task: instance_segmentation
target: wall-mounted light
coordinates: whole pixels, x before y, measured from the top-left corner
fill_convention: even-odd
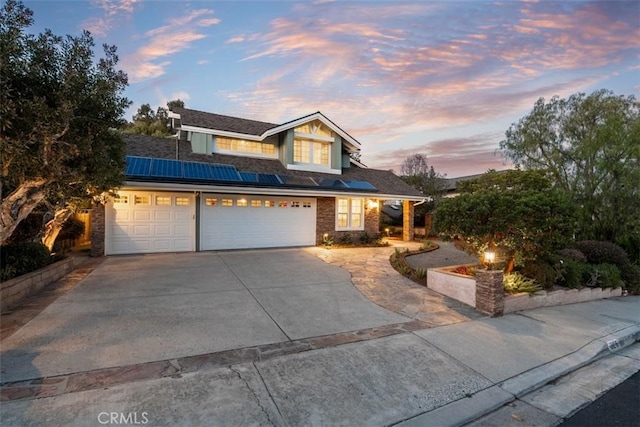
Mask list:
[[[377,209],[378,207],[378,201],[370,199],[370,200],[367,201],[367,207],[370,209]]]

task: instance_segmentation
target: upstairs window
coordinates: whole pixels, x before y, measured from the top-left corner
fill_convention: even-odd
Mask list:
[[[330,144],[317,141],[313,141],[306,139],[302,139],[296,138],[294,141],[294,162],[299,163],[308,163],[329,166],[329,158]]]
[[[218,150],[231,151],[243,153],[247,153],[262,154],[270,156],[275,156],[275,146],[271,144],[245,140],[241,139],[222,137],[218,136],[216,139],[216,146]]]

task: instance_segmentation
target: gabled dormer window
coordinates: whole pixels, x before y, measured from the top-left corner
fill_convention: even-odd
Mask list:
[[[301,164],[312,164],[316,165],[329,166],[331,144],[334,140],[333,133],[325,124],[317,120],[296,127],[294,130],[294,162]]]

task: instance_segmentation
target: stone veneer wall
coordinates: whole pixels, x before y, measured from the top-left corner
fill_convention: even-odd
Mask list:
[[[492,316],[501,316],[504,311],[504,298],[503,275],[502,270],[481,270],[476,271],[476,309],[485,314]]]
[[[402,237],[403,241],[412,241],[414,238],[414,201],[403,200],[403,231]]]
[[[74,258],[70,257],[33,272],[25,274],[9,280],[0,283],[0,312],[5,313],[21,303],[25,299],[37,293],[46,286],[58,280],[62,277],[70,272],[74,267]]]
[[[94,203],[91,215],[91,247],[90,256],[105,256],[105,204]]]

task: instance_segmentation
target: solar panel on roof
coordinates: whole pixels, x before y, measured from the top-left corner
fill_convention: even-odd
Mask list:
[[[243,182],[257,183],[258,182],[258,178],[256,173],[248,172],[244,172],[240,171],[239,173],[241,177]]]
[[[213,173],[212,169],[211,164],[199,162],[188,162],[183,162],[183,167],[184,177],[190,179],[209,180],[213,180]]]
[[[348,188],[346,184],[341,180],[337,179],[323,179],[319,181],[319,186],[327,188]]]
[[[151,164],[151,170],[149,175],[155,177],[178,178],[183,178],[182,161],[177,160],[163,159],[153,158]]]
[[[127,167],[124,175],[133,176],[149,176],[151,167],[151,158],[138,157],[130,156],[126,156]]]
[[[227,181],[240,181],[242,180],[240,175],[234,166],[228,165],[216,164],[212,164],[212,171],[214,180]]]
[[[287,185],[304,186],[312,186],[314,187],[318,185],[309,177],[305,177],[286,175],[278,175],[282,182]]]
[[[345,181],[344,183],[346,184],[348,188],[352,189],[365,190],[377,190],[377,188],[368,182],[364,181]]]
[[[259,183],[276,185],[281,185],[282,183],[276,174],[258,174],[258,181]]]

